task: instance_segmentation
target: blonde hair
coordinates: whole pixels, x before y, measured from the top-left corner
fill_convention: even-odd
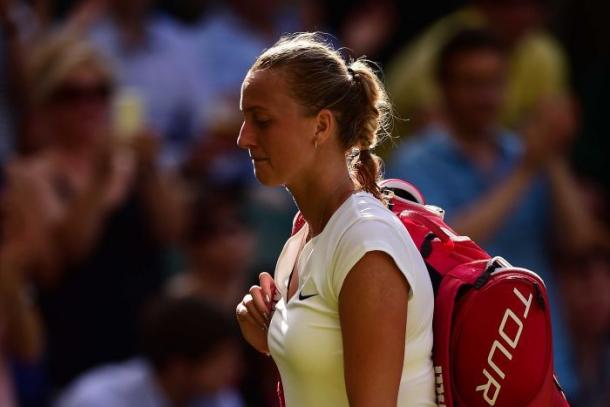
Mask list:
[[[26,76],[29,92],[29,100],[32,106],[39,106],[45,103],[74,69],[85,66],[96,71],[113,86],[115,80],[113,70],[105,57],[92,44],[73,35],[63,32],[59,32],[51,36],[46,40],[34,47],[27,61],[26,68]]]
[[[267,69],[281,69],[285,73],[290,91],[297,101],[312,115],[323,109],[330,109],[338,124],[340,139],[345,149],[351,176],[356,183],[359,189],[369,192],[381,200],[381,192],[377,184],[382,175],[382,160],[371,151],[390,131],[392,117],[390,104],[382,83],[368,61],[362,58],[346,61],[339,52],[326,42],[321,33],[298,33],[282,37],[278,42],[261,54],[251,68],[251,71]]]

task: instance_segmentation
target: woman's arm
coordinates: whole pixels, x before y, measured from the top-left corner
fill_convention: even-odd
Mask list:
[[[386,407],[396,407],[404,357],[407,311],[409,284],[389,255],[379,251],[366,253],[351,270],[344,281],[339,297],[339,308],[344,350],[344,367],[346,387],[350,406],[355,407],[367,406]]]

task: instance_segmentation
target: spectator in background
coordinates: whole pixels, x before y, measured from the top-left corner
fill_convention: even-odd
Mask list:
[[[469,236],[495,255],[505,256],[510,263],[532,269],[546,281],[553,312],[555,367],[567,393],[573,395],[578,390],[563,322],[562,309],[554,283],[549,248],[554,236],[572,250],[588,246],[605,237],[579,200],[565,160],[570,137],[565,131],[575,127],[574,118],[569,109],[553,105],[536,112],[522,134],[523,144],[515,134],[501,128],[499,117],[503,104],[508,63],[504,49],[490,33],[478,30],[468,30],[459,33],[447,43],[440,53],[437,74],[441,85],[447,124],[430,126],[399,147],[389,160],[387,174],[410,181],[420,188],[429,203],[441,206],[446,210],[448,223],[460,233]]]
[[[119,364],[99,367],[81,376],[60,396],[55,406],[60,407],[238,407],[244,406],[238,395],[224,390],[238,379],[240,367],[239,351],[233,323],[220,310],[201,300],[193,298],[163,300],[154,307],[142,325],[141,356]]]
[[[124,90],[142,112],[144,124],[160,135],[162,139],[160,161],[165,168],[176,168],[189,157],[191,147],[203,136],[203,98],[207,91],[204,86],[206,78],[198,69],[192,50],[181,37],[169,33],[163,19],[152,14],[152,0],[136,0],[132,1],[114,0],[105,1],[88,0],[74,14],[68,24],[68,30],[85,31],[93,42],[109,58],[116,68],[119,98]]]
[[[255,247],[254,235],[244,216],[238,194],[234,191],[207,188],[205,192],[206,197],[199,200],[189,212],[191,216],[187,227],[185,249],[187,256],[187,269],[169,282],[169,290],[171,294],[179,296],[195,296],[207,299],[215,304],[232,316],[234,311],[235,300],[242,298],[243,290],[249,287]]]
[[[134,326],[140,308],[162,284],[164,247],[179,236],[182,212],[176,183],[158,169],[155,137],[144,131],[119,141],[113,137],[109,117],[114,80],[106,61],[89,43],[60,35],[48,39],[32,52],[28,72],[32,110],[31,120],[50,143],[32,156],[18,158],[9,166],[6,195],[13,205],[28,214],[26,218],[33,231],[30,246],[33,271],[37,281],[40,306],[46,329],[49,376],[57,388],[85,369],[102,362],[126,357],[133,354],[135,346]]]
[[[576,364],[576,372],[581,382],[580,392],[570,400],[572,407],[605,407],[610,406],[610,253],[607,246],[592,246],[575,253],[565,252],[562,247],[557,247],[557,258],[555,263],[558,267],[563,297],[565,298],[567,318],[573,340]],[[608,197],[603,195],[602,191],[591,184],[575,192],[585,196],[586,208],[598,218],[605,221],[607,229],[610,209]]]
[[[519,126],[523,120],[542,99],[562,95],[566,92],[567,78],[567,66],[561,46],[542,28],[546,11],[546,0],[472,0],[472,4],[457,11],[433,24],[402,51],[390,63],[387,70],[388,89],[398,115],[405,120],[397,121],[401,136],[419,129],[432,121],[441,119],[442,94],[434,70],[441,48],[456,33],[466,28],[480,28],[487,27],[508,50],[507,82],[506,99],[500,116],[503,124],[512,127]]]
[[[193,204],[187,229],[184,249],[187,259],[187,267],[184,273],[179,274],[169,281],[168,288],[169,295],[179,297],[198,297],[213,303],[233,319],[234,312],[234,301],[240,299],[243,293],[256,279],[253,266],[256,258],[254,232],[246,218],[244,208],[243,191],[235,187],[217,187],[208,185],[201,191],[199,199]],[[241,342],[245,368],[244,375],[239,387],[247,405],[260,406],[274,405],[277,398],[275,390],[277,374],[272,361]]]

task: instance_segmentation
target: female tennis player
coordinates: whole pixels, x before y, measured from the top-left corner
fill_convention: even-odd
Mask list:
[[[435,406],[434,376],[431,358],[432,342],[433,292],[425,265],[406,230],[395,216],[384,206],[377,182],[380,177],[380,161],[371,151],[380,135],[386,131],[390,109],[383,86],[365,60],[347,62],[317,34],[306,33],[284,37],[256,60],[243,82],[241,103],[244,119],[237,145],[249,151],[257,179],[266,186],[285,186],[293,196],[306,223],[286,243],[277,263],[274,277],[261,273],[259,286],[253,286],[235,310],[244,338],[259,351],[271,354],[279,369],[287,407],[396,406]]]

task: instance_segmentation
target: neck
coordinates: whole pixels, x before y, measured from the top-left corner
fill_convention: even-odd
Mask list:
[[[313,237],[321,233],[331,216],[340,206],[354,191],[354,184],[346,167],[342,167],[334,170],[327,168],[303,182],[287,186],[304,218],[308,223],[310,230],[310,237]]]

